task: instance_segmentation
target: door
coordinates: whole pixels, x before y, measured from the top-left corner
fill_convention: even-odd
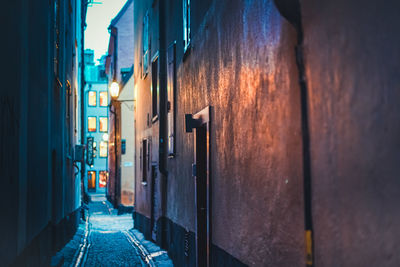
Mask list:
[[[211,225],[211,204],[210,161],[210,107],[208,107],[194,115],[186,115],[186,131],[190,132],[195,128],[194,145],[194,162],[192,166],[192,170],[195,187],[195,199],[196,221],[196,265],[199,267],[210,266]]]

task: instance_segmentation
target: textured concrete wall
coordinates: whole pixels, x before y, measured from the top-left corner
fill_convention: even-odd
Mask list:
[[[197,112],[209,104],[213,107],[211,127],[212,242],[246,264],[256,266],[304,266],[304,242],[302,166],[300,116],[300,100],[294,51],[296,37],[293,29],[280,15],[271,1],[215,1],[202,23],[194,34],[192,41],[193,48],[183,63],[178,61],[177,116],[177,158],[169,161],[171,171],[168,182],[168,217],[194,231],[195,208],[194,199],[194,182],[191,176],[190,167],[193,160],[193,134],[184,133],[184,114]]]
[[[313,188],[313,211],[316,266],[399,266],[400,258],[398,251],[400,244],[400,216],[397,205],[400,201],[400,138],[400,75],[400,38],[398,34],[399,20],[398,12],[400,5],[399,1],[321,1],[301,0],[304,36],[304,55],[309,94]]]

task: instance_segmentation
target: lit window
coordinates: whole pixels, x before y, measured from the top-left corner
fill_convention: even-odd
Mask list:
[[[96,132],[96,126],[97,122],[96,121],[96,117],[88,117],[88,131],[91,132]]]
[[[100,157],[107,157],[108,155],[108,142],[102,141],[100,143]]]
[[[96,106],[96,92],[94,91],[89,91],[89,100],[88,102],[89,106]]]
[[[88,189],[91,190],[95,190],[96,188],[96,171],[88,171]]]
[[[100,128],[100,132],[107,132],[108,130],[108,118],[106,117],[100,117],[99,120]]]
[[[147,11],[143,19],[143,31],[142,35],[143,55],[143,74],[147,74],[148,70],[149,62],[149,48],[150,44],[149,37],[149,12]]]
[[[99,187],[101,188],[105,188],[107,184],[108,176],[108,172],[106,171],[100,171],[99,174]]]
[[[183,36],[184,46],[184,50],[185,52],[188,48],[190,43],[191,34],[190,29],[190,24],[191,23],[190,18],[190,0],[183,0]]]
[[[99,93],[100,97],[100,106],[107,106],[108,104],[108,92],[101,92]]]

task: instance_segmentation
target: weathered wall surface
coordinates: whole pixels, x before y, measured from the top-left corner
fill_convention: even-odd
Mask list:
[[[315,266],[397,266],[400,261],[397,251],[400,239],[399,216],[396,209],[400,194],[398,175],[400,118],[399,61],[399,38],[397,34],[399,4],[393,0],[383,3],[372,0],[362,2],[302,0],[298,11],[294,1],[192,1],[191,49],[184,55],[182,37],[182,1],[169,1],[166,5],[166,47],[176,41],[177,84],[176,93],[176,155],[167,161],[168,176],[167,189],[166,229],[169,253],[179,266],[192,266],[196,228],[195,191],[191,168],[194,158],[193,134],[185,133],[184,114],[195,114],[208,105],[212,106],[211,122],[212,250],[213,263],[236,265],[243,263],[252,266],[304,266],[306,260],[304,229],[304,183],[303,164],[308,167],[304,151],[311,150],[312,214],[314,237]],[[148,123],[151,112],[151,80],[142,76],[141,24],[146,10],[152,10],[148,2],[144,8],[143,2],[135,4],[135,20],[138,24],[135,34],[135,66],[140,66],[135,72],[137,99],[137,146],[144,137],[159,138],[155,126]],[[150,190],[141,184],[140,168],[137,168],[137,210],[141,224],[150,218]],[[295,49],[299,41],[296,30],[277,10],[275,2],[280,6],[280,11],[300,12],[303,27],[298,28],[304,38],[301,54],[296,54]],[[300,97],[299,70],[304,67],[308,102]],[[302,116],[309,119],[310,146],[303,151],[303,143],[307,138],[306,131],[302,132]],[[158,24],[153,20],[155,26],[150,29],[153,39]],[[157,42],[152,39],[152,55],[156,50]],[[140,166],[139,152],[135,162]],[[302,108],[307,103],[308,114]]]
[[[213,108],[211,125],[212,239],[213,243],[246,264],[256,266],[304,266],[304,242],[302,165],[300,118],[300,101],[294,50],[296,40],[295,32],[280,15],[271,1],[215,1],[201,25],[193,34],[192,49],[184,62],[178,60],[177,117],[177,157],[169,161],[171,168],[168,184],[168,216],[173,220],[194,231],[195,208],[194,199],[194,182],[191,176],[190,166],[193,162],[193,134],[185,134],[184,114],[197,112],[210,104]]]
[[[309,94],[313,189],[313,211],[316,266],[398,266],[400,261],[398,250],[400,243],[400,216],[397,205],[400,201],[400,141],[400,75],[400,38],[398,34],[400,2],[396,1],[323,1],[301,0],[304,36],[304,55]]]

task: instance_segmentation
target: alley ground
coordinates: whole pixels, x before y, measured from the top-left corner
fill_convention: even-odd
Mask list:
[[[72,240],[59,252],[52,258],[52,266],[155,266],[174,266],[166,253],[153,243],[144,239],[142,234],[138,231],[133,229],[132,213],[119,215],[117,210],[112,208],[112,205],[103,197],[94,195],[85,211],[86,221],[81,220],[78,230]]]

